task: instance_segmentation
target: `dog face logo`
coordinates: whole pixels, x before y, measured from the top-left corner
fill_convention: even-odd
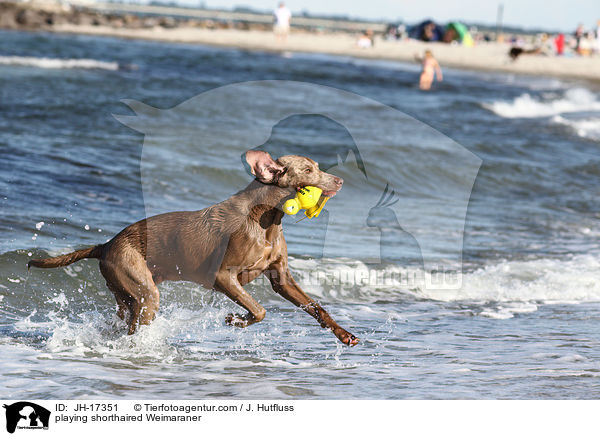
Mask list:
[[[9,433],[14,433],[17,428],[22,429],[48,429],[50,416],[51,412],[43,407],[31,402],[18,402],[11,405],[2,405],[6,410],[6,428]]]

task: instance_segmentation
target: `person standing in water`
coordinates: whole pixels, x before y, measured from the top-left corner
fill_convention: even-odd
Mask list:
[[[421,62],[423,67],[419,82],[419,86],[421,90],[430,90],[434,79],[434,75],[437,76],[437,81],[442,81],[443,79],[442,71],[437,61],[430,50],[426,50],[423,58],[416,58]]]
[[[275,23],[274,26],[274,32],[278,40],[283,43],[286,41],[290,30],[290,23],[292,15],[290,11],[283,2],[280,2],[278,8],[274,12]]]

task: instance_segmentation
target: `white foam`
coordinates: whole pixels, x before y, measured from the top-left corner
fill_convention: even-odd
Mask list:
[[[564,362],[576,362],[585,361],[588,359],[578,354],[568,354],[558,358],[559,361]]]
[[[50,69],[101,69],[114,71],[119,69],[119,64],[116,62],[108,62],[91,59],[63,59],[39,57],[7,56],[0,56],[0,65],[6,65],[25,66]]]
[[[511,101],[497,101],[482,105],[498,115],[505,118],[532,118],[547,117],[567,113],[571,113],[593,111],[600,111],[600,101],[598,101],[595,94],[588,90],[583,88],[574,88],[566,91],[562,97],[547,100],[537,99],[526,93],[518,97]]]
[[[49,302],[59,304],[61,309],[69,305],[69,301],[64,293],[65,292],[60,292],[60,294],[58,294],[53,298],[50,299]]]
[[[400,300],[410,296],[445,302],[466,301],[481,303],[521,303],[496,307],[481,314],[485,316],[510,318],[515,314],[537,310],[537,304],[576,304],[582,302],[600,302],[600,283],[597,279],[597,272],[600,268],[600,258],[592,255],[579,255],[561,259],[543,259],[516,261],[505,261],[462,274],[462,286],[457,289],[429,289],[420,282],[411,280],[403,281],[407,277],[424,277],[423,271],[399,266],[388,266],[383,269],[385,274],[381,280],[381,268],[376,269],[359,261],[338,259],[307,260],[291,259],[290,265],[297,280],[304,289],[324,299],[358,302],[372,302],[378,300]]]
[[[136,335],[132,336],[122,335],[126,325],[115,316],[107,318],[98,312],[87,312],[80,315],[82,322],[73,322],[60,318],[55,313],[52,317],[51,335],[48,339],[46,344],[49,351],[56,354],[68,354],[76,356],[84,356],[88,354],[99,355],[110,355],[114,358],[147,357],[159,358],[164,361],[169,361],[177,357],[176,349],[169,345],[167,338],[176,332],[171,323],[177,322],[164,317],[158,317],[152,325],[141,327]]]
[[[491,265],[463,275],[462,288],[455,290],[431,290],[423,289],[422,294],[432,299],[443,301],[453,301],[468,300],[490,302],[538,302],[549,303],[555,301],[567,302],[600,301],[600,284],[595,277],[600,266],[600,259],[591,255],[580,255],[566,260],[548,259],[542,259],[526,261],[506,261],[495,265]],[[515,313],[519,308],[507,308],[503,313]],[[536,308],[525,306],[521,308],[527,311]]]
[[[571,119],[565,118],[559,115],[557,115],[552,118],[552,122],[567,126],[573,130],[578,136],[585,138],[596,140],[600,140],[600,118]]]
[[[494,319],[508,319],[513,318],[515,314],[521,313],[525,313],[534,312],[538,309],[538,305],[527,303],[512,303],[507,305],[500,305],[497,307],[487,307],[479,313],[482,316],[488,317]]]

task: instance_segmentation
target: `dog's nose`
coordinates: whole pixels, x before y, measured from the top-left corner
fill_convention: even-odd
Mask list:
[[[343,179],[339,177],[334,177],[334,183],[340,187],[343,185]]]

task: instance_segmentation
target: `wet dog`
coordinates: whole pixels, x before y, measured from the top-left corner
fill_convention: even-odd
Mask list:
[[[283,213],[281,208],[284,201],[293,197],[298,189],[308,185],[322,188],[324,196],[333,197],[341,188],[344,180],[320,170],[316,162],[306,157],[290,155],[274,160],[267,152],[251,150],[244,156],[256,178],[246,188],[220,203],[199,211],[166,213],[148,218],[128,226],[107,243],[52,258],[31,260],[27,267],[51,268],[65,266],[85,258],[98,258],[101,272],[117,301],[119,317],[127,321],[130,335],[134,333],[139,325],[147,325],[153,320],[159,307],[160,295],[157,285],[166,280],[186,280],[223,293],[246,310],[247,314],[228,314],[226,324],[245,328],[264,319],[266,310],[242,287],[262,274],[267,276],[274,291],[301,308],[315,318],[323,328],[329,328],[342,343],[352,346],[358,343],[358,338],[339,326],[319,304],[306,295],[294,280],[288,268],[287,248],[281,224]]]

